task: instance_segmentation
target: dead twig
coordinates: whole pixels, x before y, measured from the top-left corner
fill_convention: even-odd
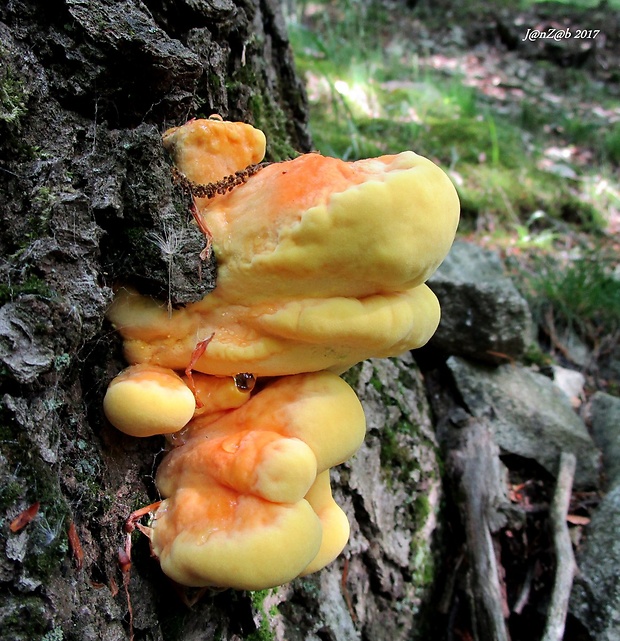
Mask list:
[[[574,454],[562,451],[560,462],[557,484],[550,511],[550,517],[553,530],[553,538],[556,560],[556,568],[555,579],[544,634],[541,641],[561,641],[563,637],[569,599],[576,569],[576,565],[566,519],[569,506],[576,464],[576,458]]]
[[[355,611],[353,607],[352,600],[350,594],[348,590],[347,583],[349,567],[349,559],[345,558],[344,566],[343,568],[341,580],[341,589],[348,609],[352,620],[355,624],[357,621],[357,617]]]
[[[520,615],[527,604],[530,596],[533,581],[535,574],[535,565],[532,561],[529,566],[518,597],[512,609],[513,612]]]
[[[498,507],[507,503],[505,479],[499,457],[499,449],[495,443],[490,429],[485,420],[471,418],[465,425],[453,431],[447,463],[448,473],[457,484],[460,499],[459,506],[466,533],[466,542],[469,559],[468,594],[470,601],[474,639],[489,641],[510,641],[505,619],[508,613],[503,582],[503,569],[499,561],[493,535],[501,526],[504,519]]]
[[[193,377],[193,370],[199,360],[205,352],[215,333],[212,333],[210,336],[200,341],[198,341],[191,355],[190,361],[185,370],[185,374],[188,380],[188,385],[194,396],[197,408],[203,408],[203,403],[199,397]]]

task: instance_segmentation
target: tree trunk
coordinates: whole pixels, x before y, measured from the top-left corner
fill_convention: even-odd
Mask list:
[[[0,413],[0,624],[4,640],[88,640],[153,639],[313,639],[410,638],[428,591],[431,553],[428,538],[435,518],[422,489],[437,497],[439,484],[434,441],[422,385],[411,360],[358,367],[354,382],[371,412],[371,432],[359,462],[341,468],[339,496],[353,523],[352,543],[344,558],[327,571],[264,594],[229,591],[207,594],[189,610],[149,554],[147,539],[135,538],[131,573],[119,569],[118,548],[124,544],[123,521],[132,511],[159,498],[152,477],[163,452],[163,438],[137,440],[120,434],[105,422],[100,408],[107,384],[123,366],[120,340],[103,317],[117,283],[122,282],[176,304],[199,299],[214,286],[215,266],[200,263],[204,239],[191,224],[186,196],[173,185],[169,163],[161,144],[161,132],[190,118],[218,113],[226,119],[251,122],[267,133],[269,160],[279,160],[310,149],[304,91],[295,73],[282,15],[274,0],[10,0],[0,5],[0,179],[3,206],[0,239],[0,374],[2,386]],[[11,522],[30,507],[31,523]],[[408,394],[395,389],[400,377],[407,377]],[[174,255],[165,245],[177,238]],[[393,497],[407,498],[402,506]]]

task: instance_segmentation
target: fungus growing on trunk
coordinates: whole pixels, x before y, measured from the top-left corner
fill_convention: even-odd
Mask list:
[[[458,221],[458,197],[449,179],[435,164],[411,151],[350,163],[316,154],[305,154],[293,160],[269,165],[229,192],[195,200],[200,226],[210,232],[218,263],[217,288],[202,300],[170,313],[165,304],[122,288],[107,315],[125,339],[125,355],[130,363],[150,363],[174,369],[185,369],[198,340],[214,334],[208,349],[193,367],[200,372],[229,376],[245,370],[257,376],[274,376],[330,369],[339,373],[365,358],[393,356],[425,344],[435,331],[440,315],[437,299],[424,282],[435,270],[450,249]],[[163,135],[179,169],[193,182],[220,176],[221,170],[215,171],[211,150],[236,157],[240,144],[229,142],[229,130],[235,123],[193,121]],[[265,149],[262,139],[254,141],[255,155],[246,149],[254,139],[246,134],[239,164],[227,164],[228,171],[250,159],[261,159]],[[218,126],[226,127],[216,146],[212,141]],[[238,124],[245,133],[248,125]]]
[[[319,569],[338,555],[348,539],[347,518],[331,498],[328,467],[342,463],[357,450],[365,435],[365,420],[362,408],[353,390],[339,377],[328,371],[279,378],[250,395],[240,407],[221,412],[221,403],[214,402],[215,413],[201,412],[175,438],[176,446],[166,457],[158,470],[156,483],[164,499],[156,511],[151,534],[152,547],[167,575],[183,585],[257,589],[274,586],[293,579],[308,568]],[[199,380],[202,391],[213,383],[212,397],[229,393],[217,378],[202,375]]]
[[[258,589],[274,586],[323,567],[341,552],[350,531],[345,515],[332,499],[328,469],[352,456],[363,440],[365,424],[362,408],[353,391],[337,375],[365,358],[394,356],[426,343],[439,323],[439,304],[425,282],[447,254],[456,230],[459,208],[457,195],[447,176],[431,162],[411,152],[348,163],[314,153],[256,169],[265,152],[264,134],[246,124],[193,120],[164,134],[164,143],[194,194],[193,213],[219,261],[216,288],[202,300],[169,312],[166,304],[121,287],[107,315],[124,339],[125,356],[132,366],[111,383],[104,406],[111,422],[129,434],[167,433],[173,448],[160,467],[155,481],[163,497],[150,532],[152,546],[166,574],[184,585]]]
[[[194,415],[195,405],[194,395],[181,378],[174,372],[168,369],[147,364],[139,364],[127,368],[114,378],[110,384],[104,398],[104,411],[109,421],[122,432],[134,436],[143,437],[176,432],[185,426]]]

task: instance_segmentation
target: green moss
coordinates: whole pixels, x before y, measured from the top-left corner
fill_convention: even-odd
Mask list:
[[[2,622],[2,638],[14,641],[42,641],[47,631],[46,614],[44,605],[41,599],[35,596],[20,595],[16,597],[8,597],[2,604],[3,613]]]
[[[271,620],[277,613],[275,606],[266,611],[264,600],[273,594],[277,588],[249,592],[253,610],[259,620],[259,625],[257,629],[246,637],[247,641],[273,641],[275,638],[275,633],[272,627]]]
[[[0,510],[4,510],[17,501],[23,491],[22,485],[16,480],[12,480],[5,483],[0,489]]]
[[[95,457],[85,457],[78,460],[74,465],[76,479],[84,491],[80,511],[83,516],[92,516],[101,511],[102,507],[102,500],[103,496],[99,479],[99,460]],[[137,503],[134,509],[138,509],[148,502],[142,497]]]
[[[412,408],[408,407],[406,396],[409,391],[418,389],[419,384],[412,372],[408,371],[397,358],[390,359],[398,372],[397,377],[387,388],[381,380],[381,375],[379,369],[374,369],[368,383],[379,395],[382,403],[385,407],[398,408],[398,415],[381,426],[380,437],[380,456],[381,466],[384,471],[386,481],[390,486],[397,482],[409,484],[413,475],[419,469],[419,465],[411,451],[411,440],[419,437],[420,429],[411,419]],[[422,415],[426,412],[426,407],[419,407],[415,409]],[[362,366],[358,366],[358,370],[356,374],[358,378]]]
[[[432,585],[435,577],[435,560],[430,546],[428,541],[413,537],[411,544],[411,559],[412,581],[418,586],[423,587]]]
[[[378,378],[374,373],[369,382],[378,392],[382,392],[383,389],[383,385],[379,378]],[[393,404],[391,401],[389,404]]]
[[[440,476],[439,466],[422,469],[412,449],[416,449],[416,444],[426,443],[423,447],[434,449],[434,445],[425,438],[419,426],[415,421],[416,411],[422,417],[428,410],[425,405],[414,408],[410,406],[411,398],[406,394],[413,390],[423,394],[420,383],[413,368],[408,370],[399,359],[390,359],[398,370],[397,380],[392,380],[388,386],[383,386],[377,371],[370,380],[370,384],[380,393],[383,404],[400,408],[400,417],[394,422],[389,422],[382,427],[380,433],[380,458],[384,481],[388,488],[398,485],[400,491],[406,487],[410,497],[403,506],[406,512],[412,535],[410,547],[410,580],[417,594],[423,594],[433,583],[435,576],[435,565],[431,543],[426,537],[424,527],[430,518],[433,507],[428,497],[421,489],[434,483]]]
[[[529,347],[523,357],[524,364],[528,366],[533,365],[541,367],[545,367],[551,365],[553,361],[552,357],[547,353],[542,350],[540,346],[536,343],[529,346]]]
[[[53,292],[43,279],[31,274],[24,280],[20,283],[4,283],[0,284],[0,304],[4,304],[18,299],[21,295],[32,294],[48,298],[52,296]]]
[[[319,598],[321,591],[318,574],[313,574],[315,575],[310,575],[302,579],[298,579],[298,586],[301,590],[305,598],[309,600],[313,599],[315,600]]]
[[[261,93],[256,93],[251,97],[249,107],[256,127],[264,132],[267,140],[267,159],[277,162],[293,158],[298,155],[294,148],[290,144],[290,139],[287,129],[287,120],[286,116],[280,107],[274,103],[270,96],[266,96]]]
[[[46,186],[40,186],[35,192],[30,202],[30,206],[25,221],[26,225],[23,231],[21,241],[19,244],[20,248],[25,249],[35,240],[48,236],[50,233],[50,220],[54,204],[57,200],[57,196],[52,189]]]
[[[41,511],[35,520],[30,526],[29,548],[24,561],[24,566],[30,575],[45,583],[49,577],[56,573],[67,553],[68,547],[67,531],[69,519],[69,510],[64,500],[56,495],[53,503],[42,503]]]
[[[271,593],[271,589],[265,589],[261,590],[251,591],[249,593],[250,599],[254,608],[258,610],[262,610],[264,601]]]
[[[44,186],[39,186],[34,194],[32,198],[32,204],[36,206],[41,212],[47,214],[51,213],[52,206],[56,201],[56,196],[51,188]]]
[[[221,77],[217,74],[211,71],[208,75],[208,82],[210,87],[215,90],[219,90],[222,86],[222,81]],[[207,118],[210,114],[206,115]]]
[[[604,138],[603,147],[608,160],[613,163],[620,164],[620,123],[616,122],[605,134]]]
[[[361,363],[352,367],[341,375],[341,378],[346,382],[354,389],[358,386],[361,369]]]
[[[251,115],[252,124],[265,134],[267,143],[266,160],[277,162],[297,157],[298,153],[292,146],[290,142],[291,138],[288,129],[289,119],[273,98],[263,79],[259,77],[250,65],[245,65],[236,70],[227,83],[227,89],[233,99],[247,100],[247,109]],[[252,89],[250,97],[246,99],[248,87]]]
[[[27,94],[24,83],[20,79],[16,78],[14,73],[10,68],[6,68],[3,75],[0,79],[0,120],[13,127],[18,126],[20,120],[26,113]]]
[[[411,454],[409,447],[400,443],[398,437],[399,434],[412,434],[416,432],[413,423],[402,417],[394,427],[385,427],[381,433],[381,450],[380,455],[381,465],[384,470],[389,473],[387,477],[388,484],[398,481],[404,483],[409,481],[413,472],[419,468],[418,464]]]
[[[6,410],[0,414],[0,434],[3,438],[3,453],[7,460],[7,468],[15,470],[11,478],[5,480],[5,491],[0,492],[0,505],[5,509],[10,509],[18,501],[30,505],[38,501],[41,507],[38,515],[28,527],[27,551],[23,562],[25,570],[33,578],[45,583],[52,574],[57,571],[67,552],[67,542],[66,531],[68,524],[70,511],[61,491],[57,474],[34,452],[27,435],[17,423],[10,412]]]
[[[67,353],[62,353],[64,354],[57,355],[54,360],[54,368],[56,371],[60,371],[66,368],[70,365],[71,361],[71,356]]]
[[[37,457],[32,456],[29,462],[30,466],[21,466],[20,472],[26,479],[26,487],[31,488],[29,502],[40,501],[41,509],[38,516],[30,527],[30,536],[28,542],[28,550],[24,559],[24,567],[31,576],[45,583],[51,575],[57,572],[67,553],[67,531],[70,515],[69,507],[62,495],[57,478],[53,476],[49,468]]]

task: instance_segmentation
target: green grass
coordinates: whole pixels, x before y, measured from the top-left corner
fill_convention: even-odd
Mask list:
[[[617,122],[604,133],[603,147],[608,161],[617,165],[620,164],[620,123]]]
[[[612,194],[618,192],[615,172],[620,159],[620,125],[592,112],[587,101],[596,101],[606,109],[620,106],[619,98],[607,94],[604,86],[592,82],[586,71],[549,68],[550,63],[542,62],[536,68],[558,86],[542,86],[540,91],[564,92],[567,98],[561,105],[527,93],[523,99],[506,104],[483,95],[477,88],[464,84],[466,79],[457,72],[438,71],[425,64],[425,44],[410,38],[416,15],[403,6],[396,17],[371,0],[326,0],[298,5],[297,15],[289,18],[289,28],[299,70],[305,75],[310,100],[311,128],[316,148],[324,154],[351,160],[411,149],[434,160],[447,170],[457,185],[463,204],[464,231],[479,227],[480,218],[492,221],[492,227],[501,226],[518,241],[523,227],[534,213],[542,210],[547,218],[565,222],[590,232],[600,230]],[[573,145],[585,148],[591,161],[557,160],[549,154],[570,151]],[[593,182],[608,182],[613,186],[604,193],[588,188]],[[462,9],[471,12],[474,2]]]
[[[462,207],[460,232],[502,249],[520,265],[514,278],[524,291],[540,325],[548,335],[572,331],[595,348],[605,334],[607,343],[620,340],[620,286],[611,274],[618,256],[607,228],[612,212],[620,212],[620,123],[608,114],[618,114],[620,99],[587,68],[559,68],[550,61],[527,59],[523,83],[535,76],[520,96],[501,101],[482,92],[475,76],[465,77],[461,64],[469,45],[439,53],[447,63],[441,70],[429,64],[430,41],[418,38],[420,21],[426,25],[430,40],[446,32],[445,18],[425,5],[413,11],[402,5],[397,13],[388,13],[374,0],[322,0],[298,4],[296,16],[289,16],[289,29],[298,69],[306,77],[310,106],[310,124],[316,148],[324,154],[352,160],[411,149],[442,165],[457,187]],[[498,1],[491,3],[469,2],[453,8],[452,24],[466,25],[468,20],[481,21],[477,6],[489,13],[491,5],[515,11],[514,3]],[[598,0],[578,0],[567,3],[575,16],[599,5]],[[547,16],[564,10],[547,1],[541,9]],[[620,5],[620,0],[613,0],[606,10],[592,11],[592,19]],[[526,0],[520,5],[526,7],[538,3]]]
[[[543,256],[533,260],[529,272],[522,281],[525,285],[525,292],[535,317],[540,325],[546,329],[548,334],[562,334],[573,332],[594,347],[603,340],[617,342],[620,337],[620,281],[614,274],[614,268],[617,264],[617,256],[610,255],[605,252],[593,251],[571,261],[563,262],[549,256]]]

